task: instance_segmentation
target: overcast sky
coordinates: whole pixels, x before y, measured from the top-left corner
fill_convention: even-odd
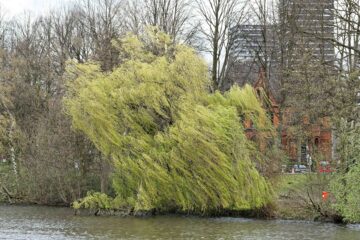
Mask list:
[[[35,14],[40,14],[48,12],[50,9],[63,4],[67,2],[70,2],[72,0],[0,0],[0,5],[2,9],[2,13],[3,11],[8,17],[12,17],[22,13],[26,11],[30,11],[34,13]]]

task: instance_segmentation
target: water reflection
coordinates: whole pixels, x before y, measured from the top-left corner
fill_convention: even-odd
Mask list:
[[[72,210],[62,208],[28,207],[0,206],[0,239],[37,239],[62,239],[66,240],[73,239],[232,239],[251,240],[284,239],[289,240],[294,239],[318,239],[335,240],[360,239],[360,225],[350,225],[346,226],[308,222],[292,221],[265,221],[237,218],[204,218],[192,217],[164,216],[143,218],[95,217],[74,216]]]

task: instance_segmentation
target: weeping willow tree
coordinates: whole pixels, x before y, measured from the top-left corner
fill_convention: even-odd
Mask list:
[[[140,37],[129,36],[117,44],[124,59],[123,63],[111,73],[102,73],[98,65],[90,64],[80,65],[70,64],[68,68],[69,75],[73,80],[68,83],[69,93],[64,102],[72,118],[74,127],[82,131],[92,140],[99,150],[113,161],[113,171],[112,182],[116,195],[113,199],[99,193],[92,194],[74,204],[75,208],[83,207],[112,209],[129,208],[135,211],[168,211],[173,210],[196,213],[208,213],[229,210],[245,210],[261,208],[271,201],[272,191],[264,178],[260,175],[250,157],[254,152],[254,144],[247,139],[241,122],[247,119],[252,120],[259,130],[259,135],[266,137],[271,131],[271,125],[252,88],[248,86],[242,89],[235,87],[225,94],[208,94],[210,84],[206,65],[192,49],[182,45],[172,46],[171,41],[167,35],[154,31],[149,31],[148,35]]]

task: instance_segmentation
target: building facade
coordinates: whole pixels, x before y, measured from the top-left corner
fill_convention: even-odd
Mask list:
[[[324,66],[327,69],[333,69],[335,62],[335,49],[330,40],[334,35],[334,0],[282,0],[278,10],[279,18],[275,24],[267,25],[240,25],[232,28],[232,34],[233,47],[230,53],[230,66],[228,87],[234,84],[242,85],[249,83],[257,89],[262,89],[267,93],[271,104],[267,107],[275,127],[278,131],[283,150],[287,152],[290,160],[295,163],[301,163],[306,165],[310,155],[316,161],[331,162],[333,154],[333,136],[331,123],[329,118],[325,117],[310,120],[305,117],[301,119],[296,119],[306,134],[300,138],[294,132],[294,125],[291,119],[302,115],[295,112],[295,108],[281,106],[285,101],[279,93],[283,87],[284,76],[288,70],[296,71],[300,65],[299,58],[305,53],[320,66]],[[249,126],[247,133],[251,137],[254,133]],[[319,80],[314,78],[310,80],[315,82]]]
[[[326,117],[319,118],[316,122],[311,123],[305,118],[302,120],[308,134],[306,138],[301,138],[292,131],[293,126],[290,120],[294,113],[292,108],[283,108],[276,100],[271,90],[267,88],[265,72],[262,70],[258,76],[258,80],[254,83],[254,88],[260,100],[261,100],[259,93],[262,92],[266,93],[267,97],[267,104],[263,104],[264,108],[267,110],[273,125],[278,132],[282,148],[287,154],[291,164],[298,164],[309,165],[309,155],[312,158],[314,163],[318,164],[321,162],[325,162],[332,163],[333,147],[333,133],[330,118]],[[256,134],[256,129],[253,129],[252,124],[248,122],[244,123],[248,138],[253,138]]]

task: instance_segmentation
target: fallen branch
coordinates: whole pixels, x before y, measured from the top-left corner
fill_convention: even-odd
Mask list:
[[[13,197],[14,199],[13,194],[11,194],[9,190],[4,186],[1,186],[1,189],[4,194],[8,198],[8,202],[12,204],[13,203],[13,199],[12,201]]]
[[[310,195],[309,191],[307,189],[307,194],[310,202],[311,202],[312,205],[314,210],[318,212],[321,216],[326,218],[327,216],[328,218],[328,214],[327,213],[322,211],[322,209],[320,205],[314,202]]]

